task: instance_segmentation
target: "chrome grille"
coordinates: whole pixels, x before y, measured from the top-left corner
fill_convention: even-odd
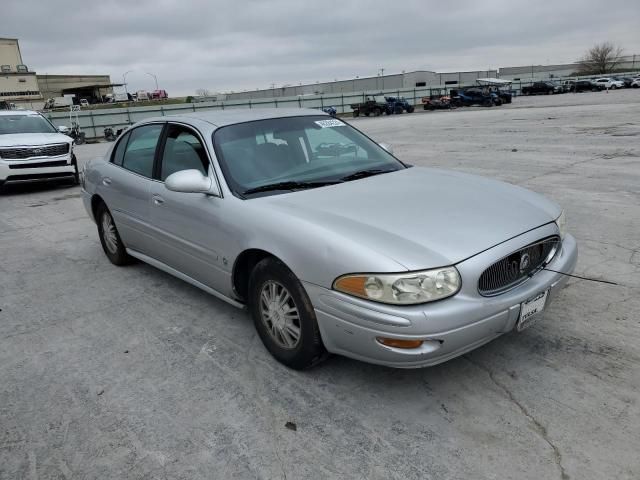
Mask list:
[[[69,143],[59,143],[61,144],[56,144],[40,146],[26,147],[18,147],[0,148],[0,159],[20,160],[38,157],[48,157],[64,155],[69,152]]]
[[[557,235],[540,240],[516,251],[496,262],[486,269],[479,278],[478,287],[479,293],[484,296],[491,296],[500,294],[524,282],[548,263],[554,255],[560,243],[560,239]]]

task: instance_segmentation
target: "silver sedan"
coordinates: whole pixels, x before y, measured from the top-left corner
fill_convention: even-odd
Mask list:
[[[538,320],[574,268],[577,258],[576,240],[565,231],[565,215],[558,205],[531,191],[490,179],[438,169],[411,167],[393,156],[390,147],[379,144],[343,121],[314,110],[263,110],[227,111],[157,118],[138,123],[123,133],[105,157],[88,162],[83,173],[83,201],[90,216],[95,220],[104,252],[114,265],[124,265],[138,258],[236,306],[248,308],[264,345],[277,360],[293,368],[307,368],[333,353],[398,368],[428,366],[456,357],[512,330],[521,331]]]

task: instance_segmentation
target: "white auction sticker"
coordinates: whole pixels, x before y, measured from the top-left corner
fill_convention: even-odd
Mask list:
[[[325,120],[315,121],[316,124],[323,128],[327,128],[340,126],[344,126],[346,124],[339,120],[333,119],[329,119],[331,120]]]

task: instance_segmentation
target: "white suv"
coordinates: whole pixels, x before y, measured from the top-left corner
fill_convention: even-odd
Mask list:
[[[10,111],[0,111],[0,186],[5,184],[64,179],[78,183],[79,177],[78,173],[77,160],[73,152],[73,141],[70,137],[59,132],[52,123],[39,113],[32,111]]]
[[[595,83],[599,85],[603,85],[608,89],[624,88],[625,86],[623,81],[615,80],[611,78],[600,78],[596,80],[595,79]]]

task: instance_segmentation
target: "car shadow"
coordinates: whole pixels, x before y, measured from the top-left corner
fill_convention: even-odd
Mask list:
[[[70,181],[67,180],[63,181],[40,182],[16,184],[9,184],[0,186],[0,196],[14,196],[31,194],[52,191],[67,189],[78,186]]]

